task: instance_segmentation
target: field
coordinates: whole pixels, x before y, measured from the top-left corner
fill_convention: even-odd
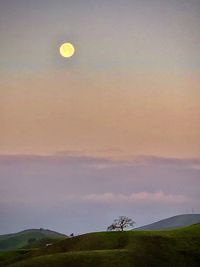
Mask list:
[[[47,267],[55,266],[56,267],[62,267],[66,266],[73,267],[99,267],[97,266],[106,267],[131,267],[129,266],[144,267],[164,266],[169,267],[200,267],[200,224],[196,224],[191,226],[174,230],[162,231],[137,231],[115,232],[106,232],[92,233],[57,241],[51,246],[47,248],[43,246],[40,248],[18,250],[0,253],[0,266],[24,267],[28,266]]]

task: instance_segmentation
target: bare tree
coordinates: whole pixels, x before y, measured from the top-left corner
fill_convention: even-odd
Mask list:
[[[132,226],[136,223],[131,219],[125,216],[120,216],[119,218],[114,220],[114,221],[107,229],[107,231],[113,231],[117,230],[120,231],[124,231],[124,229]]]

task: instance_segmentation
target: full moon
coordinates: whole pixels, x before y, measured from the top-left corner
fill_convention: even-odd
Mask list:
[[[60,47],[60,52],[61,56],[66,57],[64,58],[68,58],[72,57],[75,51],[75,49],[73,45],[74,44],[68,43],[63,43]]]

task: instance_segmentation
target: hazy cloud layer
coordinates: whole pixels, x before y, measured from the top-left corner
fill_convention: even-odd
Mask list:
[[[1,233],[13,231],[31,227],[47,227],[68,233],[69,231],[82,232],[100,230],[105,229],[107,224],[116,216],[123,214],[130,216],[140,225],[159,219],[179,213],[187,213],[193,210],[200,213],[200,170],[193,166],[199,166],[199,159],[184,159],[138,156],[140,157],[115,159],[89,156],[85,156],[80,153],[74,155],[64,154],[48,156],[34,155],[0,155],[0,227]]]
[[[82,199],[92,203],[104,203],[117,204],[121,203],[125,204],[146,203],[152,203],[159,202],[163,204],[171,204],[186,203],[191,200],[190,199],[182,195],[168,195],[164,193],[161,191],[153,193],[146,192],[142,192],[134,193],[130,195],[118,194],[109,193],[99,194],[90,194],[86,196],[85,195]]]

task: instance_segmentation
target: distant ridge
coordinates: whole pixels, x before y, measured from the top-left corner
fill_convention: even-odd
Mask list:
[[[141,227],[135,228],[135,230],[159,230],[176,228],[180,227],[191,226],[189,225],[200,223],[200,214],[185,214],[181,215],[177,215],[169,218],[164,219],[154,223],[146,225]]]

